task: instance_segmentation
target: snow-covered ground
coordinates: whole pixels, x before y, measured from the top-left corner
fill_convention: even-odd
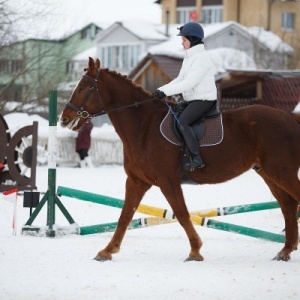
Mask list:
[[[18,195],[17,216],[17,236],[12,235],[13,197],[0,195],[0,300],[49,300],[132,299],[215,299],[229,300],[240,299],[299,299],[300,252],[293,252],[291,262],[279,262],[271,260],[281,248],[282,244],[203,227],[196,227],[203,241],[202,253],[205,259],[203,262],[183,262],[189,252],[189,243],[182,228],[176,223],[131,230],[127,232],[120,253],[114,255],[112,261],[100,263],[92,259],[110,240],[113,232],[83,236],[75,235],[62,236],[53,238],[25,236],[20,234],[21,229],[29,216],[29,208],[22,208],[23,196]],[[239,177],[226,183],[215,185],[182,185],[188,207],[191,211],[239,204],[273,201],[274,199],[262,180],[251,170]],[[57,185],[79,189],[123,199],[124,193],[125,174],[122,166],[103,166],[96,168],[85,169],[73,168],[57,168]],[[59,197],[79,226],[118,221],[119,209],[63,197]],[[280,233],[284,227],[282,215],[278,209],[215,218],[225,222]],[[152,188],[147,194],[142,203],[163,208],[170,208],[158,188]],[[47,180],[48,169],[44,167],[37,167],[37,190],[44,193],[47,189]],[[46,207],[44,207],[33,224],[46,226]],[[56,224],[67,225],[67,221],[57,207]],[[146,216],[137,213],[135,217]]]

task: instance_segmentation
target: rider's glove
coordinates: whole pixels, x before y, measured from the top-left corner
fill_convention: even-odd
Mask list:
[[[166,97],[165,93],[159,90],[155,90],[157,91],[153,92],[153,96],[159,99],[162,99]]]

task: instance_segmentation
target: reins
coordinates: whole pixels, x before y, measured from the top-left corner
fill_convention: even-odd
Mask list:
[[[93,114],[90,114],[86,109],[85,111],[85,107],[90,97],[95,90],[97,94],[97,98],[99,102],[103,107],[105,106],[101,98],[100,92],[97,85],[98,79],[100,75],[100,69],[98,69],[97,74],[95,78],[88,75],[83,75],[82,78],[87,78],[92,80],[93,81],[93,85],[89,90],[84,97],[82,104],[79,106],[75,105],[69,101],[66,105],[68,107],[76,111],[78,116],[78,117],[86,119],[88,118],[90,119],[99,116],[107,114],[111,112],[117,111],[123,109],[130,108],[134,107],[137,108],[141,105],[146,103],[157,99],[158,98],[154,97],[137,102],[139,101],[137,101],[131,104],[118,107],[106,110],[102,110],[101,112]]]
[[[134,107],[137,108],[142,104],[146,104],[144,103],[148,102],[158,99],[155,97],[151,97],[153,98],[143,100],[139,102],[137,100],[135,103],[119,107],[105,111],[103,111],[103,114],[105,114],[115,111],[122,109]]]

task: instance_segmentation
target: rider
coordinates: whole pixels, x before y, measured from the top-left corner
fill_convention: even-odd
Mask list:
[[[158,88],[153,94],[157,98],[161,99],[165,97],[182,93],[184,101],[188,104],[179,117],[180,129],[186,144],[192,155],[192,160],[190,169],[201,168],[205,166],[200,155],[200,150],[199,143],[191,126],[191,124],[200,118],[216,104],[217,95],[217,91],[215,83],[214,74],[215,70],[210,58],[204,48],[204,32],[201,24],[190,22],[179,28],[180,31],[178,35],[182,37],[182,44],[186,53],[178,77],[167,84]]]

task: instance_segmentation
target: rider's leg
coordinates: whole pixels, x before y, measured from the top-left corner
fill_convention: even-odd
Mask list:
[[[192,162],[191,169],[197,168],[201,168],[205,166],[200,155],[200,149],[199,142],[196,137],[194,132],[190,125],[197,120],[203,116],[215,103],[214,101],[195,100],[191,102],[179,116],[180,128],[181,132],[183,136],[187,146],[192,154]]]

